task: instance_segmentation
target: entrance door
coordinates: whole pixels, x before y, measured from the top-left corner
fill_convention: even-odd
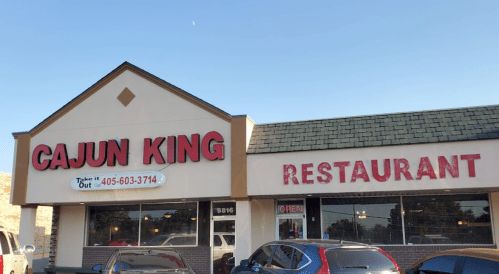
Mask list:
[[[235,219],[228,219],[225,218],[221,219],[214,219],[213,222],[212,245],[213,253],[213,274],[229,274],[231,270],[234,266],[234,254],[233,254],[235,246]]]
[[[282,217],[278,218],[278,240],[293,239],[304,239],[306,234],[304,230],[304,218],[300,216],[295,217],[289,216],[285,216],[287,217]]]

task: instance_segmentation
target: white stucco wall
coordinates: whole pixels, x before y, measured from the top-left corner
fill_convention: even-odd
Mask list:
[[[253,252],[262,245],[270,241],[276,240],[276,227],[275,204],[275,199],[253,199],[251,202],[251,240],[251,252]]]
[[[392,191],[418,191],[422,190],[488,188],[499,189],[499,140],[456,142],[445,143],[379,147],[313,151],[264,154],[248,154],[248,195],[253,196],[263,195],[341,193]],[[440,178],[438,162],[438,156],[444,156],[450,163],[453,155],[458,155],[459,177],[455,179],[446,171],[446,178]],[[408,180],[402,175],[400,180],[395,180],[394,171],[394,158],[406,158],[410,166],[409,171],[414,180]],[[374,179],[372,173],[372,160],[377,160],[379,173],[383,175],[384,159],[390,159],[391,167],[391,176],[386,182],[379,182]],[[436,175],[437,179],[431,179],[427,176],[423,176],[421,180],[416,179],[419,165],[422,157],[428,157]],[[362,161],[370,180],[366,183],[361,177],[351,183],[352,175],[356,161]],[[318,166],[324,162],[329,163],[332,169],[327,171],[333,176],[330,183],[320,183],[316,177],[326,177],[318,172]],[[288,185],[284,185],[284,165],[294,165],[296,169],[296,177],[300,184],[294,184],[290,179]],[[480,154],[480,159],[474,161],[476,177],[471,177],[469,173],[468,161],[461,159],[461,155],[468,155],[471,154]],[[339,168],[334,166],[334,162],[341,162],[346,160],[351,164],[345,168],[346,182],[340,183]],[[302,176],[302,169],[304,164],[313,164],[307,171],[311,172],[306,178],[314,182],[307,184],[303,183]]]
[[[57,243],[57,253],[55,265],[57,266],[78,267],[82,266],[85,224],[85,206],[61,206],[60,212]]]
[[[125,71],[94,94],[31,139],[30,148],[32,153],[38,144],[48,145],[53,151],[58,143],[66,144],[68,158],[76,158],[78,154],[78,142],[95,142],[97,147],[99,141],[117,140],[129,138],[129,165],[109,167],[105,164],[100,167],[91,167],[87,164],[81,168],[36,170],[30,161],[27,195],[27,203],[63,203],[119,201],[157,200],[180,198],[219,197],[230,196],[231,187],[230,150],[231,131],[230,123],[129,71]],[[200,134],[200,141],[209,131],[217,131],[224,137],[225,159],[212,161],[205,159],[200,152],[200,162],[191,162],[188,157],[186,163],[156,164],[153,159],[151,165],[143,165],[144,138],[150,138],[185,135],[190,139],[192,134]],[[73,178],[80,175],[87,175],[151,170],[158,171],[166,175],[166,183],[163,187],[148,189],[93,191],[79,191],[72,189],[70,183]],[[126,108],[116,98],[126,88],[133,92],[136,96]],[[167,143],[165,139],[160,148],[166,162],[166,151]],[[53,157],[42,156],[42,160]]]

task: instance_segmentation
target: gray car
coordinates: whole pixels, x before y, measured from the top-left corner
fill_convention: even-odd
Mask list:
[[[99,271],[103,274],[116,274],[155,273],[170,274],[168,273],[185,274],[195,274],[190,267],[180,254],[172,249],[156,248],[128,248],[118,250],[113,253],[104,266],[100,265],[96,265],[91,268],[95,271]]]

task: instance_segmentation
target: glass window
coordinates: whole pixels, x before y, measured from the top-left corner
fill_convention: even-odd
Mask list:
[[[252,256],[250,260],[250,262],[251,264],[258,263],[263,266],[266,266],[269,260],[270,256],[272,252],[272,246],[268,245],[266,246],[264,246],[257,250]]]
[[[0,232],[0,239],[1,251],[2,251],[1,255],[6,255],[10,254],[10,250],[8,242],[6,236],[5,237],[4,233]]]
[[[336,273],[345,271],[349,269],[356,274],[358,270],[366,269],[378,273],[378,272],[386,271],[395,267],[392,261],[382,253],[375,249],[364,249],[366,248],[358,249],[350,248],[348,249],[335,249],[326,251],[326,256],[331,273]]]
[[[217,246],[222,246],[222,240],[221,240],[219,235],[214,235],[213,241],[214,239],[214,245]]]
[[[304,200],[280,200],[278,201],[277,202],[277,206],[276,210],[278,215],[293,214],[305,214]]]
[[[295,249],[294,252],[291,269],[299,269],[306,265],[309,261],[309,259],[299,250]]]
[[[467,257],[465,261],[465,262],[463,270],[463,274],[499,274],[499,262],[491,261],[482,259]]]
[[[454,256],[439,256],[430,259],[422,263],[420,267],[419,268],[419,272],[417,273],[424,274],[434,274],[435,272],[440,273],[453,273],[455,265],[457,261],[458,257]]]
[[[407,243],[418,244],[493,244],[490,213],[490,208],[487,194],[473,194],[469,195],[403,196],[404,212],[404,220]]]
[[[97,206],[89,207],[90,218],[88,244],[90,246],[138,246],[138,228],[140,212],[139,211],[139,205],[122,205],[120,206]]]
[[[400,197],[387,197],[339,198],[331,198],[323,199],[321,208],[322,214],[323,237],[330,239],[354,241],[370,244],[403,244],[403,235],[401,213]]]
[[[285,269],[290,269],[294,248],[293,248],[289,246],[281,245],[277,245],[276,249],[272,258],[271,264],[270,268]]]
[[[192,202],[190,203],[178,203],[156,204],[142,204],[141,221],[141,241],[145,246],[160,245],[196,245],[197,225],[197,202]],[[166,237],[172,239],[161,243],[157,238],[162,239]],[[179,234],[183,236],[181,239],[177,238]]]
[[[16,240],[14,235],[12,233],[8,233],[10,244],[11,242],[12,251],[15,252],[19,251],[19,248]]]
[[[223,237],[225,241],[227,244],[228,245],[235,245],[235,235],[223,235]]]

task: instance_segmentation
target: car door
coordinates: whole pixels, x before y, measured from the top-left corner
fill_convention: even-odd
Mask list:
[[[459,258],[458,256],[444,255],[443,256],[439,256],[431,258],[423,262],[414,269],[412,273],[419,274],[454,274],[455,272],[456,266],[458,266]],[[411,271],[407,271],[407,273],[411,273]]]
[[[20,274],[24,273],[23,264],[23,255],[19,248],[17,240],[15,239],[15,235],[9,232],[8,235],[9,242],[11,247],[13,258],[14,266],[13,270],[14,270],[16,274]]]
[[[499,274],[499,262],[482,259],[469,257],[463,257],[465,261],[462,270],[462,274]]]
[[[264,245],[255,251],[252,256],[248,260],[249,265],[245,266],[239,265],[232,271],[236,274],[249,273],[270,273],[265,271],[268,265],[272,254],[273,248],[276,246],[270,245]]]
[[[293,273],[299,273],[297,269],[292,269],[292,265],[294,253],[295,253],[296,249],[290,246],[284,245],[277,245],[274,250],[269,266],[265,268],[268,273],[278,274]]]
[[[3,263],[3,273],[1,274],[10,274],[14,269],[13,259],[13,255],[10,246],[7,236],[2,232],[0,230],[0,244],[1,252]]]

